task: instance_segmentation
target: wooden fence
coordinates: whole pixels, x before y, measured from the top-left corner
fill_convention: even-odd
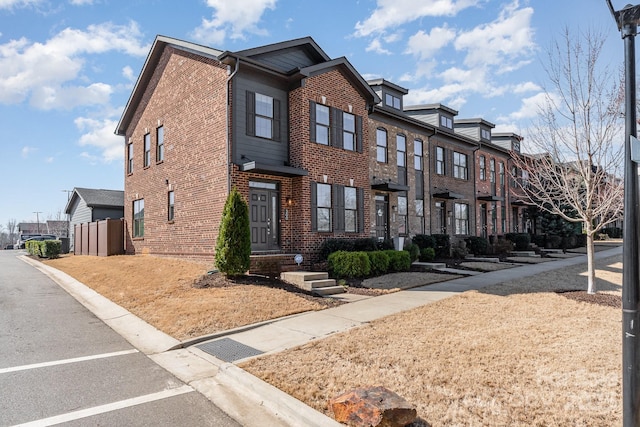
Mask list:
[[[75,255],[84,255],[101,256],[120,255],[125,253],[124,240],[124,219],[107,219],[88,223],[76,224],[74,228],[74,251]]]

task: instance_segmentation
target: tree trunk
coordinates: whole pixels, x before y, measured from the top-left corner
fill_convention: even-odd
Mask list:
[[[587,290],[588,294],[594,294],[597,292],[595,278],[594,248],[594,233],[588,230],[587,235],[587,270],[588,286]]]

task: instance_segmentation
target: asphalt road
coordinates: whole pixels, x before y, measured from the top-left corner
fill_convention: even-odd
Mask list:
[[[73,426],[240,426],[233,420],[202,395],[156,364],[92,314],[45,275],[18,258],[23,251],[3,249],[0,253],[0,426],[25,425],[41,426],[62,424]]]

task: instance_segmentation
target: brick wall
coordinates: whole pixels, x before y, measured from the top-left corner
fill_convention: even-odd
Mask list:
[[[127,221],[127,252],[212,257],[222,209],[227,196],[226,108],[226,67],[216,61],[167,47],[164,52],[126,133],[125,141],[132,141],[134,148],[134,172],[125,176],[125,217]],[[133,200],[144,199],[145,211],[145,232],[143,238],[132,238]],[[165,161],[158,163],[155,155],[156,129],[160,124],[164,126],[165,140]],[[151,165],[143,169],[143,140],[145,133],[151,133]],[[167,219],[167,194],[171,189],[175,195],[175,219],[171,223]]]

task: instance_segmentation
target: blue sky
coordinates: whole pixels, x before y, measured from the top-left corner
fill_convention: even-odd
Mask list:
[[[623,61],[623,44],[604,0],[360,0],[356,1],[256,0],[59,0],[0,0],[0,166],[4,183],[0,200],[0,231],[10,221],[29,222],[50,219],[62,219],[68,191],[76,187],[124,189],[124,140],[113,133],[156,34],[202,43],[218,49],[234,51],[311,35],[329,57],[345,56],[366,79],[382,77],[409,90],[404,105],[440,102],[459,111],[459,118],[481,117],[497,125],[494,131],[515,132],[525,136],[546,81],[540,63],[551,40],[560,38],[563,27],[575,32],[589,28],[603,32],[607,37],[606,60],[616,67]],[[614,7],[619,10],[628,2],[613,0]]]

